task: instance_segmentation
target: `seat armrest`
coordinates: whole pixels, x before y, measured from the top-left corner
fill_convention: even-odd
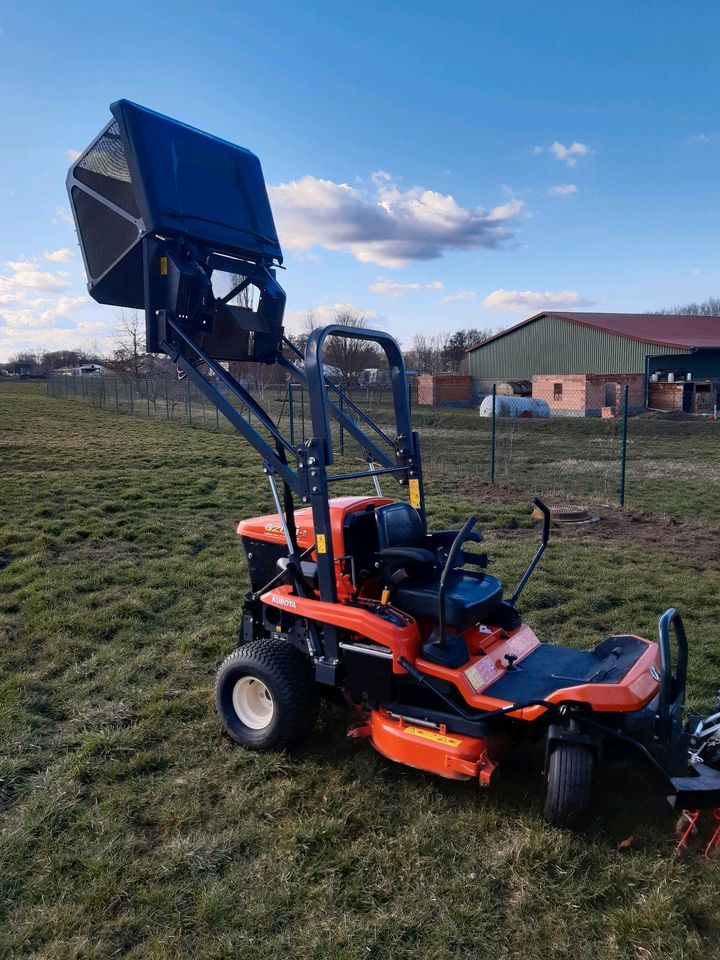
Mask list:
[[[483,569],[487,567],[490,561],[487,554],[483,553],[474,553],[463,550],[461,552],[461,556],[463,564],[476,566]]]
[[[427,540],[434,550],[441,547],[450,547],[460,531],[458,530],[442,530],[429,533],[427,535]]]
[[[389,547],[378,551],[377,555],[381,561],[395,565],[414,564],[418,565],[429,564],[434,565],[436,561],[436,555],[431,551],[420,547],[402,546],[397,547]]]
[[[431,549],[446,548],[450,548],[455,539],[460,532],[459,530],[443,530],[441,531],[436,531],[427,535],[428,542],[431,544]],[[467,541],[480,542],[484,539],[481,532],[477,530],[472,530],[467,536]]]

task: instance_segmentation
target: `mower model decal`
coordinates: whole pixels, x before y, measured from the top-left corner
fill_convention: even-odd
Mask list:
[[[318,554],[323,554],[327,553],[326,536],[323,534],[318,533],[316,537],[316,544]]]
[[[411,506],[416,509],[419,509],[421,505],[420,489],[419,480],[416,478],[411,478],[408,482],[409,493]]]
[[[416,736],[442,744],[446,746],[455,747],[461,745],[462,740],[439,733],[433,730],[412,726],[408,726],[404,728],[404,732],[409,735]]]
[[[466,670],[464,672],[467,679],[475,692],[479,692],[486,687],[497,678],[500,672],[495,666],[491,659],[487,657],[483,657]]]

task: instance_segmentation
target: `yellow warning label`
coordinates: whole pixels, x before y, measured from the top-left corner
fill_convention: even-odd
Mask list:
[[[168,273],[168,257],[164,256],[160,258],[160,274],[165,277]]]
[[[404,728],[406,733],[412,735],[421,737],[448,746],[456,747],[460,745],[462,740],[448,736],[429,729],[412,726],[408,726]]]
[[[408,483],[411,506],[417,509],[421,507],[420,489],[419,480],[416,478],[411,478]]]
[[[326,540],[326,536],[323,534],[317,534],[316,539],[316,546],[318,554],[325,554],[327,551]]]

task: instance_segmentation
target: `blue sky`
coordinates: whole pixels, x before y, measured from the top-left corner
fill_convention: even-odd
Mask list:
[[[720,5],[704,0],[629,0],[589,4],[551,0],[437,3],[243,2],[12,3],[0,0],[0,360],[21,349],[112,343],[118,313],[89,300],[63,185],[71,152],[83,149],[106,121],[111,100],[129,98],[250,148],[262,158],[288,268],[280,277],[288,293],[288,325],[298,325],[307,309],[329,318],[337,304],[353,304],[409,345],[414,332],[430,334],[470,326],[498,329],[546,307],[638,312],[719,294],[717,181],[720,151],[719,78]]]

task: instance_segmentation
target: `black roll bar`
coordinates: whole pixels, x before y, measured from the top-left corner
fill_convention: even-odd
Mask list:
[[[658,624],[658,640],[661,658],[661,673],[658,711],[661,734],[667,737],[671,735],[674,718],[684,706],[687,673],[688,647],[686,632],[680,615],[674,608],[670,608],[661,615]],[[677,647],[677,659],[674,670],[670,639],[670,629],[672,625]]]
[[[307,341],[305,355],[305,368],[310,397],[312,422],[314,436],[325,438],[326,454],[325,461],[328,466],[333,462],[333,455],[325,385],[328,381],[323,374],[323,347],[328,336],[337,336],[352,339],[366,340],[377,343],[384,351],[389,363],[396,425],[397,438],[405,438],[410,450],[413,446],[404,372],[404,364],[399,346],[392,336],[382,331],[346,326],[336,323],[313,331]]]

